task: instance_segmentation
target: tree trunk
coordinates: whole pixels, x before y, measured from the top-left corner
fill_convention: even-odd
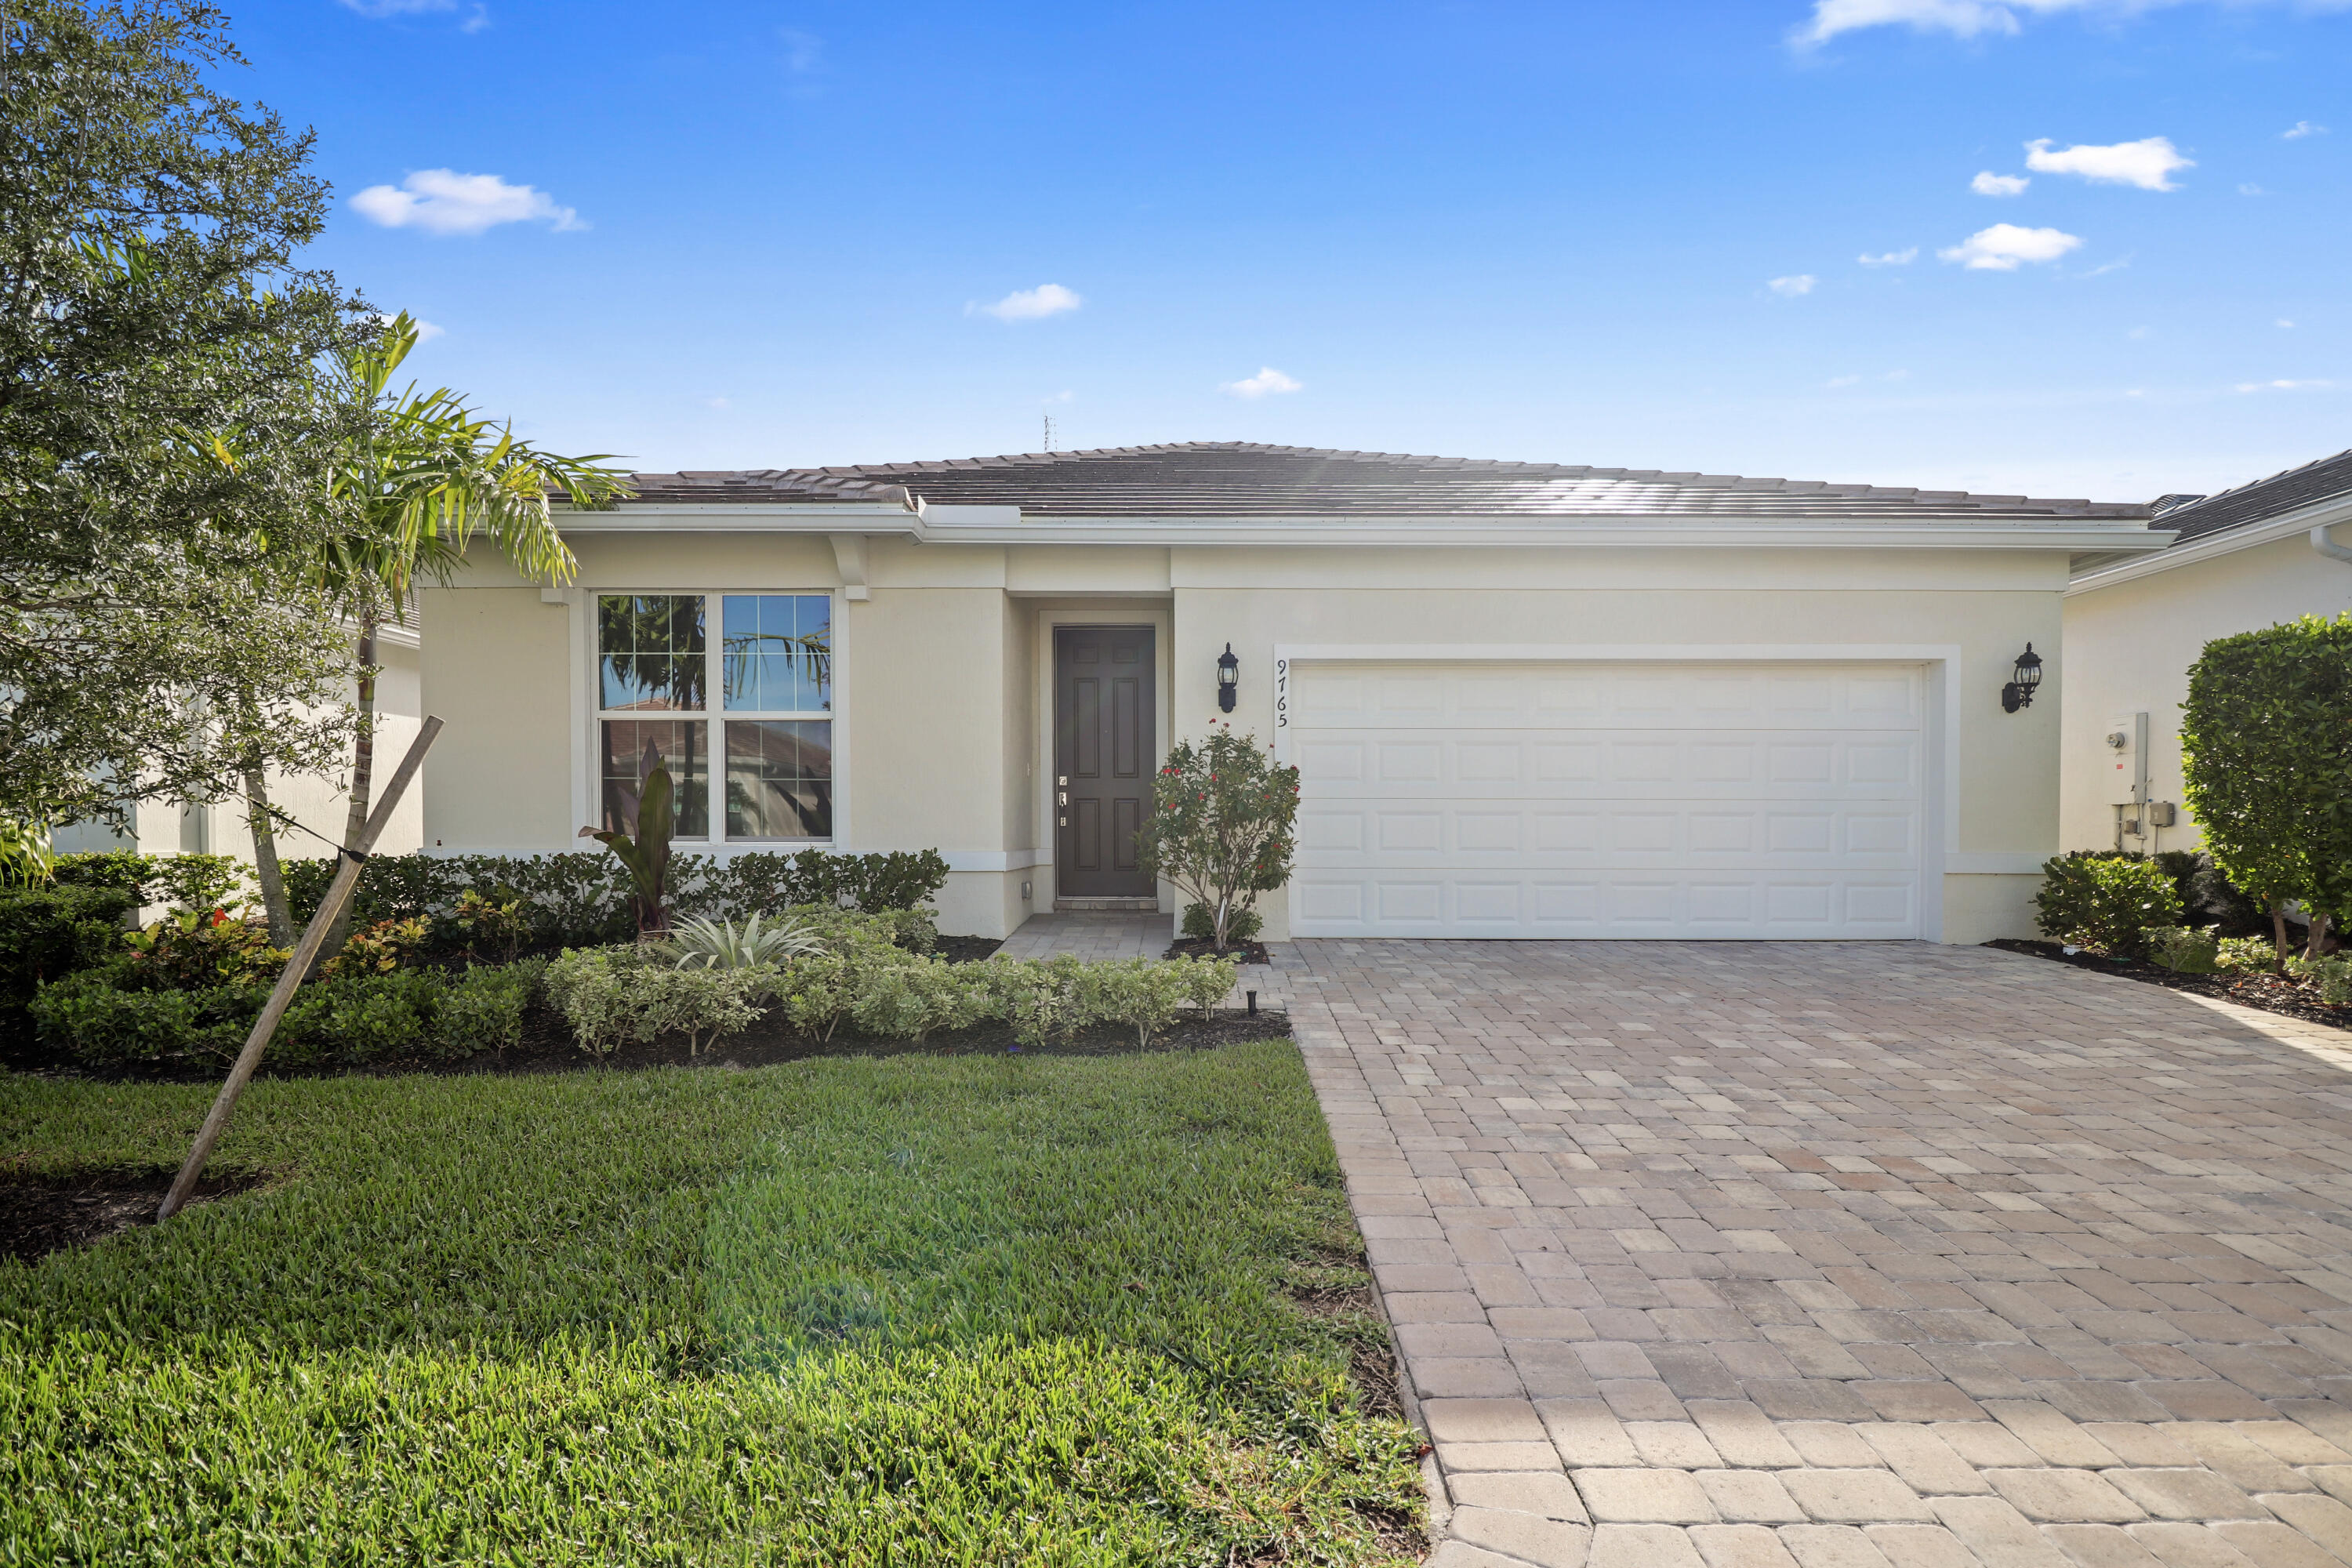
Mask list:
[[[290,950],[296,938],[272,826],[263,772],[257,753],[250,755],[242,772],[249,822],[254,842],[257,879],[261,891],[271,945]]]
[[[2336,944],[2330,939],[2331,916],[2315,909],[2311,910],[2311,917],[2307,931],[2305,955],[2306,960],[2317,960],[2332,951]]]
[[[2284,900],[2274,898],[2270,902],[2274,929],[2274,957],[2273,973],[2281,976],[2286,974],[2285,964],[2289,947]]]
[[[362,614],[357,646],[358,678],[357,689],[358,724],[354,742],[346,827],[341,841],[346,846],[356,844],[368,818],[371,796],[376,690],[375,662],[377,617],[372,607]],[[340,953],[350,934],[356,896],[341,909],[320,950],[323,960]]]

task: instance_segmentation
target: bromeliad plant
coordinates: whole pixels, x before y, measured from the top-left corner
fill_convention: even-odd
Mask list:
[[[827,944],[809,923],[788,919],[764,923],[762,915],[754,912],[739,927],[734,922],[703,918],[688,920],[672,935],[677,967],[730,970],[761,964],[781,965],[790,959],[828,952]]]
[[[632,884],[632,900],[640,941],[659,939],[668,933],[667,886],[675,824],[674,790],[670,774],[649,745],[650,767],[646,770],[634,819],[623,825],[625,829],[602,830],[583,826],[578,837],[595,838],[612,851],[628,871]]]
[[[1235,915],[1250,909],[1257,893],[1281,888],[1291,871],[1300,775],[1297,767],[1280,765],[1249,736],[1215,725],[1201,742],[1179,742],[1155,780],[1153,817],[1138,837],[1139,864],[1147,873],[1171,882],[1208,910],[1214,948],[1223,952],[1233,941]]]

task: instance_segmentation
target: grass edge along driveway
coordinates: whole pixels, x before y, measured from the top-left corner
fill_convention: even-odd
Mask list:
[[[1344,1374],[1350,1352],[1380,1330],[1366,1315],[1305,1312],[1293,1299],[1361,1278],[1335,1157],[1295,1047],[1279,1043],[1107,1058],[834,1058],[752,1070],[263,1081],[247,1095],[217,1165],[271,1173],[267,1187],[34,1266],[0,1263],[0,1563],[1382,1563],[1409,1548],[1421,1507],[1407,1425],[1360,1411]],[[173,1163],[210,1089],[0,1079],[0,1146],[15,1173]]]

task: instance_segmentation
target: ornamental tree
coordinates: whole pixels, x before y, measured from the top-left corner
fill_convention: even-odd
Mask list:
[[[2286,950],[2284,906],[2298,900],[2311,911],[2308,956],[2325,950],[2327,925],[2352,911],[2352,613],[2332,620],[2315,616],[2210,642],[2191,669],[2182,726],[2186,801],[2198,821],[2209,855],[2232,883],[2269,902],[2282,963]]]
[[[311,138],[213,89],[220,68],[240,63],[218,12],[194,0],[12,0],[0,9],[0,813],[43,823],[85,816],[120,820],[132,799],[210,799],[251,760],[298,772],[330,766],[348,729],[336,691],[349,658],[344,632],[315,584],[316,546],[335,531],[327,462],[349,433],[346,416],[319,387],[319,367],[374,331],[373,317],[326,273],[299,268],[295,255],[324,225],[328,187],[308,171]]]
[[[1255,894],[1283,887],[1291,873],[1300,773],[1294,766],[1280,766],[1254,739],[1213,724],[1202,742],[1179,742],[1155,780],[1153,816],[1137,837],[1139,867],[1176,886],[1212,911],[1214,946],[1221,952],[1228,946],[1228,927],[1234,913],[1254,904]]]

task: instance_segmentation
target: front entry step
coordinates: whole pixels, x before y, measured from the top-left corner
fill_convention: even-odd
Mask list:
[[[1056,911],[1076,911],[1140,913],[1159,913],[1157,897],[1056,897],[1053,906]]]

